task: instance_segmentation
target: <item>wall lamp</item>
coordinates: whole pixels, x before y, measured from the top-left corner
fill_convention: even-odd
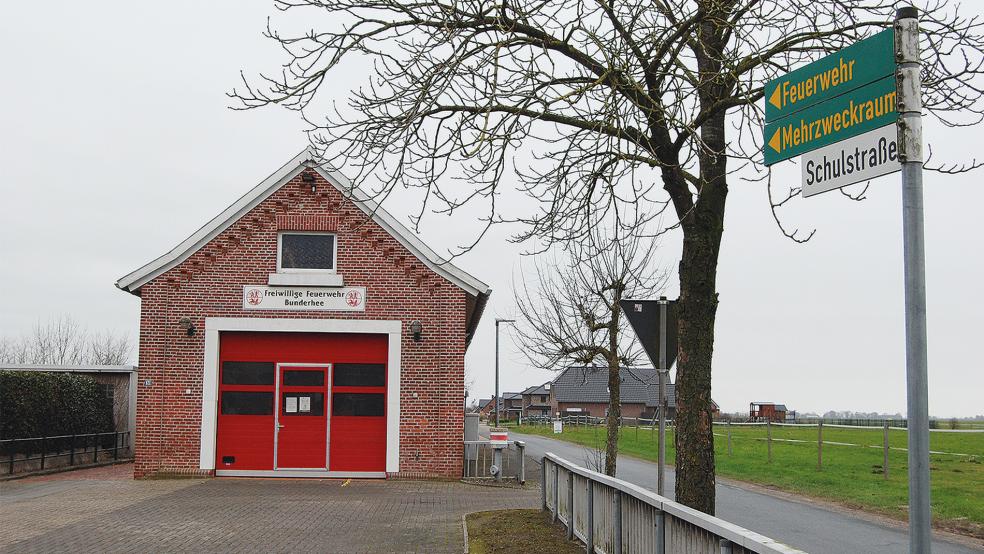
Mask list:
[[[179,322],[179,326],[186,331],[188,337],[195,336],[197,329],[189,317],[182,317]]]
[[[316,192],[316,178],[312,173],[308,172],[304,172],[302,175],[302,182],[310,185],[312,194]]]
[[[422,333],[422,324],[420,320],[415,320],[410,323],[409,329],[410,328],[414,342],[420,342]]]

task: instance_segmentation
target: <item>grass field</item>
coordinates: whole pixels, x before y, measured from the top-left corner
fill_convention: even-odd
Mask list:
[[[907,455],[905,451],[908,436],[904,430],[889,430],[889,477],[885,479],[883,473],[883,430],[879,428],[864,429],[824,427],[823,468],[817,471],[817,427],[772,426],[772,463],[768,462],[765,426],[731,426],[732,452],[728,454],[727,429],[724,425],[715,425],[716,470],[718,475],[839,502],[904,519],[907,511]],[[965,455],[931,454],[931,491],[934,519],[938,525],[984,538],[984,433],[960,433],[932,432],[930,442],[931,450]],[[619,443],[620,453],[648,460],[657,460],[657,435],[649,428],[622,427]],[[605,430],[602,426],[565,426],[563,434],[554,436],[551,427],[540,425],[515,428],[518,432],[548,436],[587,446],[603,447]],[[672,429],[667,429],[667,461],[672,464],[675,454]],[[848,446],[830,443],[848,443],[864,446]]]

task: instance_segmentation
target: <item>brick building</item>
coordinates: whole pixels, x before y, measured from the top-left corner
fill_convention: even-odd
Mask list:
[[[117,281],[117,287],[141,298],[135,477],[156,473],[311,477],[413,475],[457,477],[461,475],[465,352],[491,291],[487,285],[444,260],[339,174],[311,162],[312,154],[305,150],[172,250]]]

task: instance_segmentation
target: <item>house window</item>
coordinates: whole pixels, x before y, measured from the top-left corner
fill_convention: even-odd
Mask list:
[[[278,235],[278,259],[277,268],[278,272],[329,271],[334,272],[337,246],[336,235],[328,233],[310,233],[291,232]]]

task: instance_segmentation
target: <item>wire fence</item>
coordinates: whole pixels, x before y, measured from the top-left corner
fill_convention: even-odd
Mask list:
[[[805,447],[815,450],[817,470],[823,470],[826,456],[835,455],[831,449],[871,452],[879,449],[882,454],[878,470],[888,480],[890,465],[898,465],[900,461],[891,462],[892,454],[907,453],[908,433],[904,426],[892,425],[890,420],[883,420],[881,426],[842,424],[818,420],[812,423],[736,422],[715,422],[713,429],[716,447],[719,455],[761,458],[770,465],[776,456],[794,446],[798,447],[796,458],[802,463],[809,454],[801,450]],[[938,429],[931,429],[931,455],[952,459],[961,459],[975,461],[984,460],[984,429]],[[640,431],[650,433],[654,441],[658,419],[636,418],[620,418],[621,439],[640,443]],[[604,441],[606,418],[583,415],[556,418],[565,427],[576,429],[591,429],[596,440]],[[553,421],[543,418],[531,418],[523,422],[529,425],[551,425]],[[667,420],[667,433],[674,433],[673,420]],[[865,460],[873,461],[870,455],[864,455]],[[668,446],[672,448],[672,439],[668,439]]]

